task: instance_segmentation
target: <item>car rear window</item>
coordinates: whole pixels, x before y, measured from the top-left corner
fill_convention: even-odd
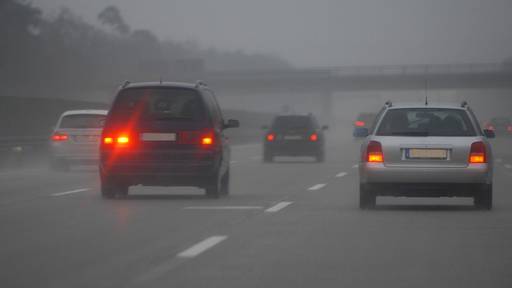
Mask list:
[[[272,128],[276,130],[282,130],[303,129],[310,129],[314,126],[313,122],[311,118],[307,116],[277,116],[272,124]]]
[[[456,109],[434,108],[401,108],[387,111],[379,126],[376,135],[383,136],[476,136],[475,130],[467,114],[464,110]]]
[[[59,128],[92,129],[98,129],[103,127],[105,121],[106,115],[82,114],[75,114],[73,115],[68,115],[63,117],[60,123]]]
[[[127,118],[140,116],[146,120],[152,120],[201,121],[205,120],[206,116],[204,105],[201,97],[197,91],[193,89],[179,88],[132,88],[121,91],[112,108],[112,116],[115,118]]]

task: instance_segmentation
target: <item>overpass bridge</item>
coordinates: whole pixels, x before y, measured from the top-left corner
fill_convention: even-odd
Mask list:
[[[328,91],[397,90],[440,89],[462,89],[512,88],[512,65],[499,63],[482,63],[478,64],[415,65],[359,66],[294,69],[242,71],[212,71],[206,72],[205,79],[211,85],[219,89],[226,91],[248,90],[262,92],[297,91],[308,92]]]
[[[209,71],[203,76],[207,83],[221,93],[234,95],[247,93],[259,95],[284,93],[291,95],[295,93],[310,94],[321,107],[323,116],[327,121],[332,120],[333,99],[335,92],[365,91],[432,90],[483,89],[512,89],[512,65],[500,63],[475,63],[472,64],[414,65],[360,66],[330,67],[295,69],[244,71]]]

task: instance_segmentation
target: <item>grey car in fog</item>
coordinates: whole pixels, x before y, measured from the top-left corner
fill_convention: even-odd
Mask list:
[[[434,197],[473,197],[475,206],[485,209],[492,209],[493,160],[491,146],[487,140],[494,137],[494,132],[481,129],[475,115],[465,102],[460,105],[430,105],[426,104],[408,105],[397,105],[387,102],[385,106],[379,113],[373,126],[369,131],[362,128],[362,135],[367,136],[361,147],[361,155],[359,168],[360,188],[360,208],[374,208],[377,196]]]
[[[63,113],[60,117],[56,125],[53,133],[51,137],[50,148],[50,166],[53,170],[60,171],[67,171],[71,165],[92,164],[97,164],[99,160],[99,149],[100,137],[108,110],[70,110]]]

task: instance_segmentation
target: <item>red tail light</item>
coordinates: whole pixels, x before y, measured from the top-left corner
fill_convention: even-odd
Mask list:
[[[470,151],[469,159],[469,163],[474,164],[483,163],[487,163],[486,150],[485,144],[483,142],[479,141],[477,142],[472,143]]]
[[[312,134],[311,134],[309,138],[310,140],[310,141],[314,142],[318,141],[318,134],[314,133]]]
[[[495,127],[491,125],[488,125],[487,128],[489,130],[495,130]]]
[[[367,162],[374,163],[382,163],[384,162],[384,158],[381,143],[376,141],[370,141],[367,147],[367,159],[366,157]]]
[[[57,132],[52,135],[51,139],[56,142],[65,141],[66,141],[70,138],[69,137],[67,134],[59,132]]]
[[[213,146],[215,143],[215,136],[213,130],[208,130],[204,131],[182,131],[178,133],[178,144],[186,144],[195,145],[199,144],[203,146]]]
[[[268,142],[273,142],[275,139],[275,134],[271,133],[269,134],[267,134],[266,139]]]
[[[364,121],[355,121],[355,126],[360,127],[364,127],[366,125]]]
[[[512,125],[507,127],[507,131],[512,133]]]
[[[130,143],[130,137],[126,135],[120,135],[116,137],[108,136],[103,137],[103,144],[109,145],[116,144],[121,145],[119,146],[128,145],[126,144]]]

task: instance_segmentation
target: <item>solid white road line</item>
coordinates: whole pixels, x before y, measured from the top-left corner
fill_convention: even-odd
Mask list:
[[[358,168],[359,166],[359,164],[356,164],[351,167],[353,168]]]
[[[88,191],[91,189],[89,188],[81,188],[83,189],[79,189],[63,192],[51,194],[51,196],[61,196],[71,194],[82,192]]]
[[[284,208],[293,203],[294,202],[280,202],[275,205],[265,210],[265,212],[270,213],[274,213],[279,211]]]
[[[312,191],[321,189],[327,185],[328,184],[317,184],[309,188],[307,189],[311,191]]]
[[[218,244],[228,238],[227,236],[212,236],[202,241],[183,251],[177,255],[177,257],[184,258],[192,258],[197,256],[202,253]]]
[[[339,178],[342,177],[346,176],[348,173],[344,172],[340,172],[342,173],[338,173],[335,177]]]
[[[504,167],[508,169],[512,169],[512,165],[510,164],[504,164]]]
[[[188,206],[190,207],[185,207],[182,209],[189,210],[259,210],[264,208],[261,206]]]

